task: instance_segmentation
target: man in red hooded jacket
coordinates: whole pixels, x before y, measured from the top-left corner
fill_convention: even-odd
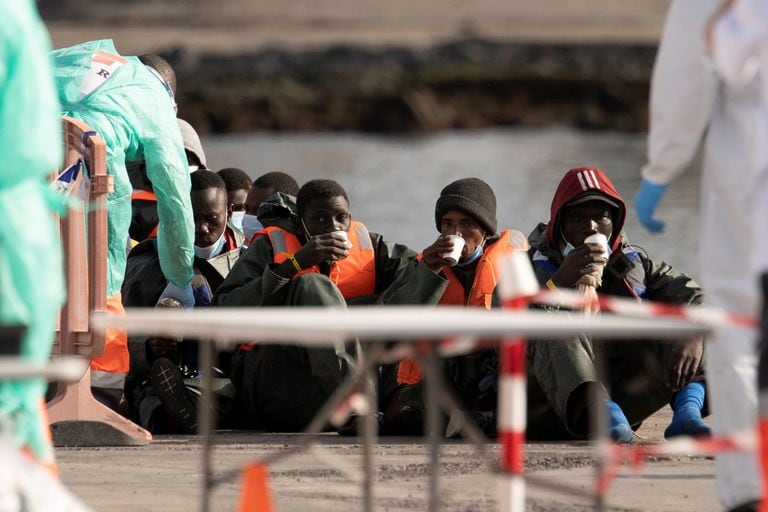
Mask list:
[[[673,421],[664,433],[667,438],[682,435],[704,436],[710,434],[710,429],[701,419],[705,402],[705,389],[701,367],[703,348],[702,339],[688,339],[672,342],[640,340],[610,343],[581,336],[571,341],[534,340],[529,345],[529,438],[586,437],[596,407],[606,406],[610,421],[609,432],[615,441],[632,442],[633,434],[643,420],[669,402],[674,412]],[[700,288],[691,278],[676,272],[665,262],[654,262],[642,248],[630,245],[622,230],[626,215],[626,204],[603,172],[593,166],[569,170],[560,183],[552,201],[550,221],[537,227],[529,237],[531,258],[539,283],[551,289],[574,288],[584,281],[583,276],[596,276],[596,291],[600,294],[678,304],[699,304],[703,297]],[[595,350],[598,346],[604,356],[605,366],[600,379],[595,364]],[[600,233],[608,239],[608,249],[597,243],[585,242],[586,237]]]

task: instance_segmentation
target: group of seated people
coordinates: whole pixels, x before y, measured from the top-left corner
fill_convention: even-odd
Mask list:
[[[500,260],[514,251],[526,251],[542,288],[569,289],[588,282],[599,294],[684,305],[701,304],[703,292],[693,279],[650,257],[644,249],[631,244],[623,231],[627,205],[603,171],[593,167],[569,169],[555,190],[549,220],[534,227],[530,234],[497,226],[495,191],[482,179],[470,177],[454,181],[435,193],[435,241],[426,241],[420,252],[368,231],[342,185],[330,179],[314,179],[300,187],[288,173],[270,172],[252,182],[240,169],[207,170],[202,148],[185,138],[189,162],[197,167],[191,175],[191,199],[195,221],[194,307],[269,307],[389,305],[496,307]],[[353,368],[363,348],[351,344],[326,348],[252,343],[220,354],[215,368],[200,368],[194,340],[130,338],[131,370],[125,391],[132,419],[155,433],[193,433],[196,428],[200,373],[213,371],[220,427],[284,432],[302,431]],[[630,443],[640,423],[668,403],[674,414],[664,436],[711,434],[702,417],[706,412],[702,339],[683,339],[676,342],[645,340],[613,342],[575,335],[571,340],[528,339],[528,438],[533,439],[583,439],[590,435],[598,408],[604,408],[610,434],[616,442]],[[474,419],[490,437],[495,435],[498,369],[497,349],[491,347],[442,361],[443,374],[464,407],[446,419],[448,436],[458,435],[462,422]],[[166,284],[159,264],[152,223],[150,190],[135,183],[132,243],[122,293],[124,307],[181,307],[175,300],[158,301]],[[378,368],[379,431],[385,435],[423,435],[424,395],[421,370],[417,361],[405,360]],[[447,258],[456,242],[458,234],[464,243],[459,260]],[[597,233],[606,236],[607,246],[584,240]],[[355,434],[354,418],[338,432]],[[595,354],[599,351],[605,364],[598,373]]]

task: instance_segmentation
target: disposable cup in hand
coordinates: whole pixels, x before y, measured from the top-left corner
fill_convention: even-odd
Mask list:
[[[443,253],[443,257],[447,262],[448,265],[453,266],[459,262],[465,243],[464,239],[458,235],[447,235],[447,237],[453,241],[453,249],[449,252]]]
[[[585,238],[584,243],[590,243],[599,244],[603,249],[603,257],[608,259],[609,255],[608,245],[608,241],[606,236],[600,233],[596,233]]]
[[[345,244],[348,249],[352,248],[352,244],[348,239],[348,232],[344,231],[339,230],[341,231],[336,231],[331,233],[331,234],[336,235],[342,238],[343,238]]]

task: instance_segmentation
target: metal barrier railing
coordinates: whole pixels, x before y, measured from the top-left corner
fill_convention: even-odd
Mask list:
[[[300,344],[308,346],[331,346],[357,337],[366,349],[357,369],[332,395],[305,430],[316,434],[339,407],[345,405],[355,390],[361,389],[372,367],[392,356],[392,351],[384,348],[384,340],[398,339],[406,343],[420,341],[432,347],[426,351],[410,353],[423,363],[428,396],[426,417],[435,417],[440,406],[449,411],[457,408],[434,364],[440,347],[447,347],[455,354],[458,346],[472,347],[472,343],[465,344],[454,341],[468,337],[485,340],[520,337],[571,338],[574,333],[613,339],[646,337],[656,339],[679,339],[686,336],[704,336],[712,331],[707,325],[681,318],[659,318],[650,323],[647,319],[603,315],[595,317],[571,316],[535,311],[490,310],[463,308],[387,307],[362,307],[346,310],[307,308],[218,308],[190,311],[128,310],[125,316],[97,315],[93,318],[94,329],[122,328],[138,334],[174,337],[187,336],[209,341],[200,343],[201,361],[204,366],[213,361],[214,347],[235,345],[241,342],[267,341],[271,344]],[[214,480],[211,467],[211,436],[212,422],[210,402],[210,372],[205,372],[199,426],[203,439],[203,488],[201,510],[210,511],[210,492],[221,480],[230,479],[238,472],[226,472]],[[373,472],[370,451],[364,456],[365,472],[363,491],[364,511],[373,510]],[[517,494],[501,505],[503,510],[520,510],[525,484],[517,477],[514,484],[506,486]],[[429,510],[438,510],[438,467],[433,463],[429,489]],[[312,442],[310,436],[300,438],[298,445],[264,458],[262,462],[270,462],[303,449]],[[435,462],[442,432],[432,427],[430,434],[430,458]],[[375,426],[369,421],[363,432],[366,451],[376,438]],[[584,493],[564,485],[553,486],[535,479],[531,481],[569,492]],[[482,434],[469,426],[465,432],[468,438],[481,440]],[[525,436],[511,436],[511,442],[522,443]],[[369,419],[376,408],[369,398]],[[511,397],[500,395],[499,402],[510,401]]]
[[[64,170],[76,165],[82,166],[71,186],[82,193],[71,195],[72,199],[80,198],[80,207],[70,209],[66,218],[57,218],[64,250],[67,301],[61,311],[57,327],[57,334],[52,353],[54,357],[80,357],[89,361],[103,352],[106,334],[92,330],[90,319],[92,312],[105,312],[107,295],[106,279],[107,265],[107,193],[113,189],[112,178],[106,171],[106,146],[103,140],[82,121],[66,117],[63,120],[65,155]],[[76,383],[60,383],[55,395],[48,405],[54,446],[114,446],[147,444],[152,438],[148,432],[97,401],[91,393],[90,369],[86,369]]]

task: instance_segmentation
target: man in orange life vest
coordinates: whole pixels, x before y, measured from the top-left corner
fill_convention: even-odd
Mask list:
[[[520,231],[506,230],[497,235],[496,198],[491,187],[479,178],[466,178],[452,182],[442,190],[435,207],[435,222],[440,235],[434,243],[423,251],[421,258],[441,280],[440,305],[465,306],[490,308],[500,272],[499,264],[502,258],[517,250],[527,251],[528,245],[526,237]],[[419,435],[422,431],[423,420],[422,375],[417,363],[407,359],[397,366],[397,387],[385,401],[389,406],[385,408],[384,432],[399,435]],[[467,408],[474,410],[493,408],[495,404],[484,404],[484,397],[494,394],[497,360],[495,351],[484,351],[479,353],[448,359],[445,365],[447,376]],[[453,246],[451,235],[460,235],[465,242],[459,261],[445,259]],[[392,381],[385,379],[391,386],[382,390],[382,396],[392,389]]]
[[[266,228],[259,232],[214,296],[214,303],[223,306],[312,306],[345,307],[349,305],[372,303],[391,304],[437,303],[440,279],[426,264],[408,265],[417,254],[405,246],[384,241],[380,235],[368,232],[362,222],[352,220],[347,193],[333,180],[312,180],[300,188],[296,201],[296,215],[286,210],[285,218],[274,216],[262,219]],[[295,431],[304,428],[338,384],[352,361],[344,347],[310,349],[297,346],[259,345],[239,350],[233,361],[233,382],[238,390],[246,421],[250,426],[283,431]]]

